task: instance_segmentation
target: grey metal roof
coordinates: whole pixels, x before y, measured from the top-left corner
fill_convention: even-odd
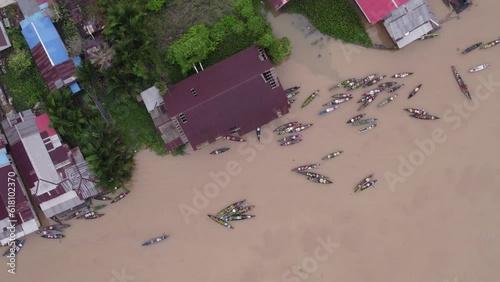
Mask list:
[[[157,87],[153,86],[141,92],[140,94],[143,100],[148,112],[150,112],[157,107],[163,103],[163,99],[159,93],[159,89]]]
[[[384,21],[384,25],[392,39],[397,43],[400,48],[419,38],[433,29],[431,22],[436,25],[438,21],[431,9],[426,0],[412,0],[393,11]]]
[[[40,10],[39,5],[36,0],[17,0],[19,6],[25,18],[26,18],[34,14],[38,11]]]

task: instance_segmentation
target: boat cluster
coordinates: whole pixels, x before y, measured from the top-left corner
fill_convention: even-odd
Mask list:
[[[296,121],[294,121],[289,123],[281,125],[274,130],[278,135],[292,134],[287,136],[286,136],[278,140],[280,146],[287,146],[291,145],[296,144],[302,141],[302,135],[300,134],[294,134],[300,132],[301,132],[311,127],[314,124],[303,124]]]
[[[47,227],[45,227],[37,231],[37,234],[40,234],[42,238],[51,239],[60,239],[65,237],[65,235],[63,235],[63,229],[70,227],[70,225],[68,224],[54,224],[56,225],[51,225]]]
[[[249,215],[245,213],[249,212],[256,206],[252,205],[248,205],[246,202],[246,199],[239,201],[232,204],[223,209],[215,215],[208,215],[212,220],[225,227],[231,229],[235,228],[228,222],[233,221],[238,221],[248,219],[255,217],[255,215]]]

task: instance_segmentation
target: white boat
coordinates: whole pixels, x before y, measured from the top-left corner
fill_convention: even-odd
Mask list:
[[[476,66],[470,69],[469,72],[471,73],[480,71],[484,70],[490,66],[490,64],[482,64],[477,66]]]

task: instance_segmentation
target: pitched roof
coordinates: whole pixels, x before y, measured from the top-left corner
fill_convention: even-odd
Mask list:
[[[157,87],[153,86],[141,92],[140,94],[146,107],[148,112],[150,112],[157,107],[163,103],[163,99],[159,93],[159,89]]]
[[[51,122],[49,117],[47,114],[43,114],[39,116],[38,116],[35,118],[37,126],[39,130],[39,132],[47,132],[47,135],[50,136],[57,134],[57,133],[54,128],[50,128],[50,122]]]
[[[9,39],[3,24],[0,20],[0,51],[2,51],[10,47],[11,45],[11,43]]]
[[[384,18],[395,9],[409,1],[410,0],[355,0],[358,5],[365,16],[369,22],[373,25]]]
[[[274,7],[275,10],[279,10],[282,7],[291,0],[269,0],[270,4]]]

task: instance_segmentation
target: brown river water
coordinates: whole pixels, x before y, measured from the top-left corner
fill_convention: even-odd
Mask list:
[[[268,16],[277,35],[290,37],[294,50],[292,57],[276,69],[284,87],[302,86],[290,114],[263,127],[262,141],[258,143],[254,133],[243,137],[249,141],[241,144],[222,140],[185,157],[158,157],[147,151],[139,153],[130,193],[125,199],[102,210],[107,216],[93,221],[71,221],[64,240],[47,240],[31,234],[16,261],[16,275],[7,274],[8,266],[3,263],[0,281],[113,282],[201,281],[282,282],[318,281],[373,282],[397,281],[414,282],[498,282],[500,263],[500,179],[498,110],[500,106],[500,47],[474,51],[464,56],[459,51],[479,41],[487,42],[498,38],[498,1],[479,1],[471,9],[462,13],[459,18],[444,23],[438,38],[416,42],[397,52],[367,49],[345,44],[318,33],[300,15]],[[342,91],[327,91],[338,81],[351,77],[363,77],[372,73],[391,75],[402,71],[415,72],[413,76],[396,81],[407,84],[398,93],[396,100],[381,108],[374,106],[390,95],[382,92],[374,103],[361,112],[381,123],[374,130],[361,134],[345,121],[358,114],[356,101],[364,90],[352,91],[355,99],[344,104],[337,110],[323,116],[317,116],[331,95]],[[234,230],[225,229],[206,217],[242,198],[257,207],[249,213],[257,216],[245,221],[233,222]],[[292,146],[281,148],[271,130],[279,125],[294,120],[315,125],[303,132],[303,142]],[[312,183],[289,170],[297,166],[319,162],[323,164],[316,172],[329,176],[334,184],[326,185]],[[460,91],[450,69],[454,64],[471,90],[474,99],[468,102]],[[402,108],[422,108],[442,119],[431,121],[412,119]],[[378,180],[375,186],[360,193],[353,193],[354,186],[372,172]],[[171,235],[167,241],[150,247],[141,247],[142,242],[163,233]],[[438,18],[443,19],[449,11],[440,0],[430,2]],[[299,108],[308,95],[319,88],[321,94],[305,108]],[[468,69],[483,62],[492,64],[486,71],[470,74]],[[344,153],[330,161],[321,161],[322,156],[341,149]],[[210,150],[230,146],[230,151],[221,155],[209,155]],[[417,95],[408,101],[408,93],[418,84],[424,84]]]

